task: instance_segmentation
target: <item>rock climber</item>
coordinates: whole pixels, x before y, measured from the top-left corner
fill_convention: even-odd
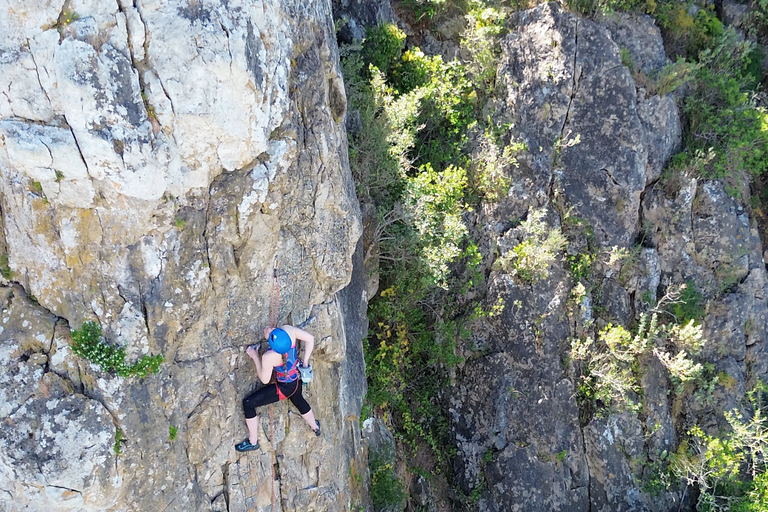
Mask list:
[[[320,423],[315,419],[313,411],[302,395],[302,383],[299,368],[311,368],[310,361],[314,345],[314,336],[299,328],[287,324],[277,328],[264,328],[264,334],[271,348],[260,356],[257,345],[249,345],[246,352],[255,364],[258,377],[266,385],[242,400],[249,436],[235,446],[237,451],[244,452],[259,448],[258,438],[259,418],[255,408],[283,400],[287,398],[297,407],[303,419],[314,432],[316,436],[320,436]],[[304,341],[304,356],[302,360],[297,357],[297,340]],[[274,370],[275,376],[275,385],[269,385]]]

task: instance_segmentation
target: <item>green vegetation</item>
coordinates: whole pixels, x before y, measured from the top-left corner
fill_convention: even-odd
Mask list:
[[[520,224],[523,240],[510,251],[496,261],[496,266],[520,278],[525,282],[531,283],[548,278],[549,269],[566,245],[566,240],[559,228],[550,228],[544,220],[546,212],[542,210],[530,210],[526,219]]]
[[[178,216],[174,218],[174,224],[179,230],[183,229],[186,224],[186,220]]]
[[[516,139],[508,119],[494,118],[499,41],[509,29],[506,23],[512,10],[526,8],[537,2],[406,0],[407,18],[426,25],[462,16],[466,26],[459,39],[461,58],[451,63],[406,44],[406,34],[390,24],[370,29],[361,45],[341,47],[349,109],[360,113],[360,130],[350,134],[349,156],[360,198],[376,210],[374,240],[379,256],[380,292],[369,303],[370,330],[364,346],[369,387],[363,412],[384,418],[411,454],[426,448],[440,472],[455,452],[447,435],[448,422],[444,391],[454,366],[461,360],[457,347],[467,336],[468,324],[475,318],[499,313],[483,311],[473,299],[483,294],[483,271],[487,272],[468,221],[482,207],[505,200],[513,184],[509,172],[528,149]],[[741,41],[717,19],[714,10],[669,0],[568,0],[565,7],[594,18],[615,11],[645,12],[656,17],[674,62],[653,76],[645,76],[626,48],[620,51],[621,60],[648,95],[666,95],[683,86],[687,94],[681,104],[685,150],[676,156],[664,175],[725,179],[731,191],[738,190],[768,168],[768,117],[755,98],[762,77],[757,64],[761,56],[751,43]],[[718,374],[714,366],[698,359],[705,306],[702,293],[691,282],[657,301],[648,290],[638,290],[649,309],[636,325],[623,326],[579,320],[577,339],[563,363],[576,382],[582,422],[615,410],[642,411],[641,362],[654,359],[665,368],[674,399],[690,394],[709,401],[717,385],[731,386],[732,377]],[[554,204],[549,210],[532,208],[513,230],[514,243],[494,265],[528,286],[548,277],[550,269],[562,260],[574,284],[569,304],[588,296],[599,305],[599,281],[607,263],[625,288],[632,281],[641,260],[642,244],[613,252],[606,263],[587,225],[569,216],[563,205]],[[678,455],[665,453],[645,462],[643,479],[651,492],[662,492],[673,478],[669,468]],[[761,503],[767,484],[762,467],[752,475],[738,474],[745,485],[733,490],[739,503]],[[390,467],[371,465],[383,497],[403,490]],[[562,149],[579,143],[579,134],[567,133],[555,142],[554,168]],[[750,30],[758,35],[768,0],[757,0]],[[708,451],[710,440],[692,430],[686,446]],[[717,275],[721,294],[734,284],[724,264]],[[551,208],[559,208],[562,231],[544,220]],[[483,489],[482,478],[467,499],[478,500]],[[549,457],[561,464],[568,457],[565,450]],[[693,482],[707,494],[707,480]]]
[[[692,382],[701,374],[703,367],[690,357],[699,353],[702,345],[702,329],[691,320],[685,324],[674,322],[664,323],[659,320],[665,305],[678,299],[679,293],[671,292],[660,300],[655,309],[641,315],[639,324],[634,335],[622,326],[609,324],[599,331],[597,338],[572,339],[571,359],[574,363],[577,386],[577,399],[583,414],[581,422],[586,423],[595,414],[601,414],[606,410],[626,408],[639,411],[641,394],[639,358],[644,355],[655,357],[667,370],[671,382],[675,384],[677,394],[681,393],[686,383]]]
[[[476,58],[466,65],[427,56],[416,47],[405,49],[405,35],[395,27],[386,25],[370,29],[362,45],[341,47],[342,63],[350,108],[360,112],[361,132],[350,137],[350,160],[359,195],[375,205],[379,222],[374,234],[379,253],[380,293],[369,302],[370,329],[365,345],[366,368],[369,386],[363,414],[377,414],[391,421],[397,437],[413,450],[428,449],[442,472],[455,450],[450,444],[444,392],[451,369],[457,364],[456,343],[467,336],[466,322],[489,313],[464,297],[482,283],[480,251],[470,236],[464,219],[482,199],[495,200],[505,196],[510,185],[504,170],[517,164],[516,156],[526,148],[512,139],[508,125],[487,118],[483,123],[476,120],[495,83],[495,63],[504,17],[500,10],[480,8],[480,3],[463,13],[473,20],[461,41]],[[411,7],[435,11],[421,13],[427,17],[433,15],[439,4],[416,1]],[[469,155],[469,139],[482,140],[481,155]]]
[[[387,507],[392,507],[404,502],[406,497],[402,484],[399,479],[395,476],[393,466],[389,463],[385,463],[374,456],[370,464],[371,474],[371,482],[370,495],[375,509],[381,510]]]
[[[170,441],[174,441],[176,438],[178,433],[178,429],[177,427],[173,425],[169,425],[169,437]]]
[[[690,281],[680,287],[681,290],[678,299],[671,304],[673,314],[679,324],[687,324],[692,321],[696,323],[704,317],[704,310],[701,305],[702,299],[702,294],[697,290],[693,281]]]
[[[569,9],[589,17],[595,17],[615,11],[628,11],[651,14],[661,28],[667,52],[678,60],[657,76],[646,77],[636,69],[628,51],[624,48],[620,52],[622,63],[632,71],[636,81],[652,93],[663,95],[685,83],[689,84],[690,92],[684,101],[684,151],[675,157],[671,165],[673,172],[692,171],[706,178],[725,179],[734,196],[754,176],[760,175],[768,169],[768,113],[756,101],[756,94],[763,77],[759,66],[765,55],[754,43],[744,40],[719,20],[711,3],[707,8],[700,8],[693,0],[681,2],[669,0],[568,0]],[[751,36],[763,38],[768,37],[768,0],[758,0],[752,4],[746,29]]]
[[[115,439],[113,447],[113,450],[116,455],[120,455],[122,452],[121,446],[124,441],[124,435],[121,429],[117,427],[115,435]]]
[[[751,92],[759,79],[751,65],[755,56],[752,44],[738,40],[734,32],[730,30],[722,33],[714,47],[700,51],[698,65],[694,73],[691,94],[686,100],[685,153],[675,161],[677,165],[691,166],[707,177],[730,178],[741,179],[741,173],[761,174],[768,169],[768,115],[765,110],[754,105]]]
[[[0,257],[0,273],[5,279],[10,280],[13,278],[13,272],[10,268],[9,263],[9,258],[7,254],[2,254]]]
[[[72,330],[72,351],[77,355],[99,366],[103,371],[114,372],[123,377],[136,377],[143,378],[150,374],[158,374],[160,365],[164,362],[164,357],[160,354],[152,356],[143,356],[137,361],[130,365],[125,361],[126,353],[125,347],[119,347],[109,344],[103,339],[100,325],[92,321],[85,321],[79,330]]]
[[[80,19],[80,16],[74,11],[73,11],[69,5],[70,3],[68,0],[65,4],[65,8],[61,11],[57,22],[57,26],[60,30],[72,23]]]
[[[764,511],[768,505],[768,468],[765,463],[768,452],[768,427],[762,402],[762,396],[768,389],[761,383],[748,393],[749,415],[745,416],[737,410],[724,413],[732,431],[717,436],[708,435],[697,426],[692,427],[672,458],[670,468],[675,476],[698,488],[700,493],[697,505],[698,511],[724,511],[751,512]]]

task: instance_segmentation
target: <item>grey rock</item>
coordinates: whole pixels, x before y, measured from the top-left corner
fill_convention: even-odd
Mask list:
[[[591,508],[602,512],[617,511],[647,511],[651,510],[646,497],[638,489],[638,485],[629,462],[643,453],[643,432],[639,421],[632,414],[621,415],[612,415],[606,420],[596,419],[584,428],[584,439],[589,467],[590,502]]]
[[[463,494],[482,487],[478,510],[693,510],[690,497],[681,505],[682,489],[673,488],[656,497],[643,489],[679,444],[678,433],[697,423],[712,432],[726,427],[723,412],[739,406],[746,389],[768,370],[765,360],[766,278],[761,244],[751,220],[718,182],[682,177],[660,180],[660,172],[680,146],[680,119],[673,97],[650,96],[639,90],[620,61],[616,41],[623,37],[635,44],[633,31],[646,30],[635,58],[654,74],[666,63],[658,32],[649,19],[608,21],[611,30],[568,14],[551,4],[515,14],[510,22],[511,33],[503,41],[498,70],[501,87],[496,114],[498,120],[512,123],[514,135],[527,143],[528,152],[520,157],[520,167],[508,171],[513,184],[507,197],[483,209],[477,219],[491,251],[503,255],[520,243],[522,234],[512,226],[532,208],[553,204],[546,222],[552,227],[576,218],[595,230],[589,244],[583,233],[570,238],[566,254],[573,255],[595,247],[605,255],[616,245],[631,250],[623,268],[609,266],[598,256],[591,279],[600,289],[590,291],[599,309],[592,328],[584,315],[588,308],[569,299],[571,282],[559,261],[551,266],[549,278],[531,285],[497,270],[491,271],[484,300],[487,308],[501,298],[506,307],[499,316],[475,321],[462,355],[468,358],[454,377],[450,401],[452,431],[459,451],[453,475]],[[698,391],[677,395],[661,362],[651,354],[640,359],[644,414],[605,412],[603,417],[580,417],[573,384],[569,378],[568,339],[611,322],[629,327],[672,286],[690,281],[702,295],[704,346],[699,361],[712,363],[721,377],[710,398]]]
[[[693,203],[698,187],[698,182],[694,179],[683,178],[679,190],[673,191],[670,198],[660,185],[651,187],[645,194],[643,205],[643,218],[648,228],[646,234],[648,241],[656,250],[660,264],[660,282],[665,288],[671,284],[678,284],[704,275],[703,270],[697,268],[693,258],[696,251],[691,214]]]
[[[652,96],[638,103],[638,114],[645,130],[648,147],[648,163],[646,179],[648,184],[658,179],[662,171],[673,155],[679,151],[682,143],[682,131],[679,113],[674,97],[670,95],[663,96]]]
[[[453,430],[459,455],[454,477],[463,491],[468,494],[485,478],[486,482],[478,505],[480,510],[551,510],[559,507],[586,508],[588,503],[587,488],[588,476],[572,383],[563,377],[559,351],[567,336],[567,325],[563,322],[565,302],[562,274],[556,273],[534,290],[516,284],[505,273],[492,274],[489,304],[497,297],[504,297],[507,305],[501,315],[473,330],[477,344],[486,355],[469,361],[457,376],[450,403]]]
[[[601,20],[610,31],[612,39],[622,48],[626,48],[633,64],[638,68],[634,71],[640,71],[647,75],[653,75],[659,72],[666,65],[667,61],[661,34],[652,17],[645,15],[636,16],[624,13],[614,13]]]
[[[341,42],[348,44],[361,41],[365,36],[367,27],[374,27],[382,24],[395,22],[395,15],[389,0],[364,1],[360,0],[333,0],[333,13],[335,22],[340,26],[338,37]]]
[[[647,451],[648,459],[656,461],[663,460],[662,454],[665,452],[670,453],[677,447],[678,443],[675,427],[672,420],[669,388],[667,371],[656,357],[648,356],[641,360],[642,369],[641,382],[644,393],[645,432],[649,433],[646,441],[649,446]]]
[[[749,15],[749,10],[750,8],[748,3],[741,3],[728,0],[723,0],[720,6],[722,20],[724,24],[733,26],[737,28],[746,28],[745,23]]]
[[[422,507],[427,507],[432,504],[431,509],[434,509],[434,499],[433,499],[428,481],[422,475],[418,475],[413,480],[411,487],[410,497],[416,502],[416,504]]]
[[[641,123],[637,115],[635,87],[628,70],[621,65],[618,48],[605,28],[562,11],[556,4],[543,4],[534,9],[517,14],[513,21],[516,29],[503,40],[498,75],[502,85],[502,105],[498,112],[514,124],[515,131],[528,148],[519,168],[511,171],[514,185],[509,197],[501,201],[501,208],[523,213],[527,205],[541,205],[550,197],[553,178],[555,190],[573,210],[573,214],[587,221],[593,228],[598,244],[628,246],[637,234],[637,206],[646,181],[647,149]],[[604,137],[606,133],[620,133],[620,138]]]
[[[396,450],[394,438],[391,432],[381,419],[372,417],[367,419],[363,423],[362,434],[369,449],[370,456],[379,458],[385,463],[391,463],[395,461],[396,454]]]
[[[614,322],[621,323],[625,318],[630,318],[632,313],[631,306],[630,297],[626,290],[613,279],[606,279],[602,282],[601,304],[605,309],[606,317]]]

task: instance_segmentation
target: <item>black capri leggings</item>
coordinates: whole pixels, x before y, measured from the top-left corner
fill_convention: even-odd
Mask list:
[[[269,384],[261,388],[243,399],[243,406],[245,418],[250,419],[258,415],[255,408],[280,401],[281,399],[278,393],[278,385],[283,396],[282,399],[289,398],[299,411],[303,415],[309,412],[311,408],[302,395],[302,381],[298,378],[296,381],[288,383],[281,383]]]

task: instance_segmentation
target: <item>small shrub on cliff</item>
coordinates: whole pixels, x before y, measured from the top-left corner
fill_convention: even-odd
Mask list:
[[[445,5],[447,0],[404,0],[403,4],[412,11],[417,20],[429,20],[436,16]]]
[[[519,228],[524,239],[510,251],[497,260],[496,266],[501,269],[507,271],[528,283],[532,283],[547,278],[549,274],[549,269],[564,248],[567,241],[559,228],[551,228],[544,221],[545,210],[531,210],[526,219],[521,224]]]
[[[712,437],[695,425],[672,458],[670,468],[675,475],[690,484],[699,487],[697,510],[750,512],[763,511],[768,503],[768,467],[765,462],[768,451],[768,421],[763,410],[762,395],[767,389],[761,382],[748,394],[747,416],[736,410],[725,412],[725,418],[731,427],[731,431]]]
[[[594,17],[609,14],[616,11],[629,11],[635,9],[646,11],[654,8],[655,4],[655,0],[567,0],[566,3],[569,9],[586,17]]]
[[[122,444],[124,441],[123,434],[122,430],[118,427],[115,434],[115,440],[113,446],[113,450],[116,456],[122,454]]]
[[[387,509],[391,507],[397,507],[405,501],[406,496],[404,492],[402,482],[395,476],[392,464],[384,462],[374,457],[369,464],[371,473],[371,485],[370,494],[375,509],[380,510]]]
[[[397,63],[402,53],[406,36],[396,25],[390,24],[384,24],[366,30],[366,37],[363,43],[361,54],[367,70],[368,65],[372,65],[384,73],[388,73],[391,67]]]
[[[140,378],[159,372],[159,368],[165,359],[162,355],[144,356],[130,366],[125,360],[126,354],[126,347],[119,347],[109,344],[103,339],[100,325],[92,321],[85,321],[79,330],[72,330],[72,352],[98,366],[104,371],[114,372],[123,377],[135,376]]]
[[[467,63],[467,68],[476,86],[484,87],[488,90],[493,88],[496,78],[496,69],[499,52],[499,42],[504,33],[504,22],[506,18],[506,12],[500,8],[481,5],[466,14],[467,28],[462,37],[461,46],[470,56]]]
[[[596,340],[591,337],[572,340],[571,359],[576,362],[577,378],[577,399],[582,409],[590,413],[598,412],[601,407],[611,408],[636,407],[640,391],[638,358],[643,355],[653,355],[667,370],[671,381],[676,384],[676,393],[681,393],[686,384],[695,380],[703,370],[702,365],[694,361],[690,356],[698,354],[704,342],[702,338],[702,327],[695,325],[692,320],[685,324],[660,322],[659,316],[665,305],[679,296],[676,291],[664,296],[649,314],[642,314],[636,333],[632,334],[622,326],[614,326],[610,324],[599,332]]]
[[[13,272],[10,268],[9,263],[9,258],[7,254],[2,254],[0,257],[0,273],[5,279],[9,280],[13,278]]]

